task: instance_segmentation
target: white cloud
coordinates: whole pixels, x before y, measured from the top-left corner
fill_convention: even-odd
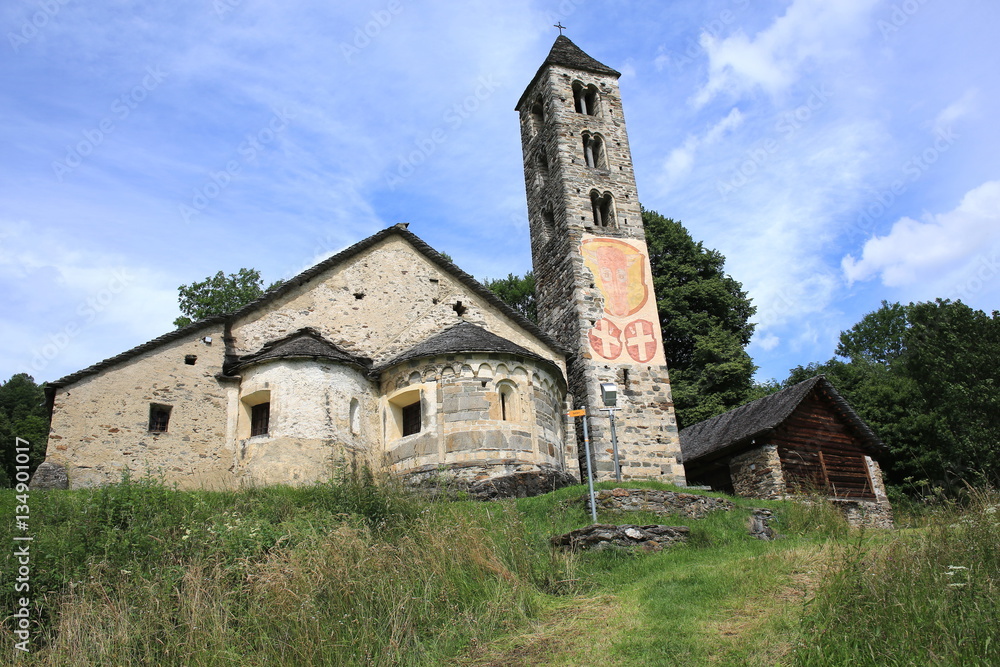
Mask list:
[[[799,78],[803,66],[810,60],[834,60],[850,52],[849,46],[857,36],[870,30],[870,22],[866,20],[869,12],[877,4],[876,0],[795,0],[785,14],[751,38],[740,30],[722,40],[706,32],[702,34],[700,41],[709,58],[709,79],[691,100],[699,108],[723,92],[735,96],[760,88],[772,96],[780,95]]]
[[[766,351],[770,351],[776,348],[782,340],[779,337],[773,334],[768,334],[754,341],[757,346]]]
[[[968,192],[954,210],[945,213],[928,215],[923,222],[907,217],[898,220],[887,235],[870,239],[864,245],[860,260],[849,254],[842,259],[842,267],[845,278],[849,284],[859,281],[865,281],[879,275],[883,284],[889,287],[901,287],[924,281],[935,275],[960,269],[975,259],[984,248],[1000,243],[1000,181],[990,181]]]
[[[11,330],[0,355],[3,366],[30,373],[38,380],[50,380],[104,359],[170,330],[177,311],[176,288],[165,276],[116,254],[104,253],[83,247],[78,240],[59,237],[21,222],[0,224],[0,287],[7,301],[21,316],[15,327],[6,323]]]
[[[735,107],[730,110],[729,114],[710,128],[700,137],[693,135],[689,135],[681,146],[672,150],[663,164],[663,177],[665,181],[664,188],[668,189],[679,180],[690,173],[694,165],[695,155],[700,147],[715,144],[728,133],[742,125],[744,121],[744,117],[739,108]]]

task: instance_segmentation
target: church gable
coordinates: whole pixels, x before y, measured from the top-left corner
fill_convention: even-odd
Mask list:
[[[399,225],[378,234],[290,280],[285,286],[234,315],[231,328],[231,354],[239,356],[255,353],[270,342],[307,327],[352,354],[383,363],[440,332],[463,322],[473,323],[563,367],[562,355],[538,330],[499,301],[487,289],[439,255]]]

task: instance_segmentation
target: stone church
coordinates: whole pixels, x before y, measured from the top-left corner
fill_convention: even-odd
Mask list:
[[[446,477],[472,490],[518,495],[540,492],[581,479],[583,433],[569,409],[586,408],[596,477],[614,477],[609,421],[601,397],[600,383],[617,384],[617,442],[622,478],[682,483],[684,476],[649,262],[618,84],[619,73],[587,55],[561,35],[517,102],[540,325],[529,322],[402,225],[387,228],[312,267],[234,313],[213,317],[174,331],[47,385],[52,420],[46,461],[36,474],[35,485],[83,487],[117,481],[125,470],[158,475],[183,488],[231,488],[246,483],[308,483],[328,478],[339,464],[363,462],[415,482]]]

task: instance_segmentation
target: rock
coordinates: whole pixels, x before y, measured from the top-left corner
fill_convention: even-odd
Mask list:
[[[770,541],[780,537],[770,526],[771,522],[776,520],[771,511],[766,509],[758,508],[754,508],[749,521],[749,534],[754,537],[761,540]]]
[[[69,489],[68,476],[65,468],[61,465],[49,462],[43,462],[36,470],[29,484],[29,488],[34,489]]]
[[[550,541],[553,546],[566,550],[601,550],[613,547],[639,547],[647,551],[658,551],[676,544],[685,542],[688,538],[689,528],[682,526],[648,525],[641,526],[633,525],[594,524],[587,527],[552,537]]]
[[[712,511],[720,510],[729,511],[735,506],[733,502],[725,499],[689,493],[642,489],[615,488],[610,490],[601,490],[596,493],[597,506],[600,511],[611,512],[648,511],[660,514],[674,514],[696,519],[703,518]],[[589,510],[589,501],[585,494],[583,500]]]

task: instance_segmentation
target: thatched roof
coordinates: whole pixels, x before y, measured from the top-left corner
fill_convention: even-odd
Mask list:
[[[885,446],[847,402],[824,376],[820,375],[807,380],[717,416],[682,429],[679,433],[683,459],[686,465],[696,462],[703,463],[715,458],[736,453],[756,439],[765,435],[782,424],[814,389],[831,403],[836,412],[853,426],[859,438],[873,450],[884,450]]]

